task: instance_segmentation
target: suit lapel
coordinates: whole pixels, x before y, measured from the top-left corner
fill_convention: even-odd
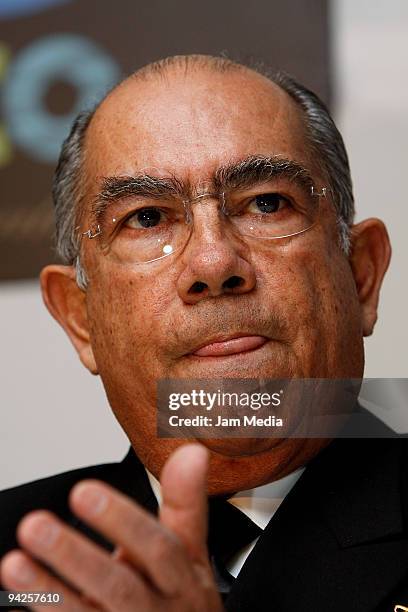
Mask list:
[[[276,609],[282,612],[296,609],[313,612],[373,612],[408,575],[408,540],[404,530],[404,512],[401,494],[403,440],[371,439],[364,440],[336,439],[312,461],[278,510],[248,558],[235,583],[227,600],[227,609],[236,612]]]
[[[256,545],[236,580],[226,603],[227,610],[235,612],[252,612],[268,610],[291,611],[299,608],[304,612],[389,612],[398,603],[406,604],[408,600],[408,537],[404,530],[407,518],[407,494],[404,485],[408,480],[402,467],[408,463],[405,457],[406,441],[399,439],[336,439],[312,461],[280,507]],[[98,477],[125,493],[151,512],[157,513],[157,504],[144,468],[131,448],[124,460]],[[70,523],[107,548],[112,549],[111,545],[73,516]]]
[[[117,485],[113,484],[117,488],[130,497],[134,499],[147,510],[153,514],[157,514],[158,508],[158,504],[150,484],[145,468],[135,453],[131,446],[123,461],[119,465]]]
[[[140,505],[153,514],[157,514],[158,506],[157,502],[149,482],[145,468],[136,455],[132,447],[131,447],[122,462],[115,464],[110,464],[108,469],[101,473],[98,477],[137,502]],[[103,547],[111,551],[114,547],[102,535],[96,532],[70,512],[67,522],[81,532]]]

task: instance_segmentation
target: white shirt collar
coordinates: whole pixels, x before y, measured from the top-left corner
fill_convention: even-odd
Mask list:
[[[239,509],[251,519],[255,524],[264,529],[272,517],[283,500],[300,477],[305,468],[299,468],[299,469],[276,481],[252,489],[239,492],[234,495],[227,501]],[[161,487],[160,482],[146,469],[148,478],[154,494],[160,507],[162,502]]]
[[[303,467],[276,481],[249,490],[238,492],[227,501],[239,509],[245,514],[258,526],[262,529],[266,529],[265,528],[286,496],[295,484],[302,474],[305,468]],[[257,538],[239,551],[229,561],[227,565],[227,570],[236,578],[242,567],[258,539]],[[146,469],[148,478],[160,508],[162,502],[161,487],[160,482]]]
[[[305,468],[299,468],[299,469],[278,480],[272,482],[255,488],[237,493],[227,501],[239,509],[244,513],[256,524],[262,529],[266,529],[265,528],[283,500],[295,484],[302,474]]]
[[[148,478],[159,507],[161,507],[162,503],[161,487],[160,483],[150,471],[145,468]]]

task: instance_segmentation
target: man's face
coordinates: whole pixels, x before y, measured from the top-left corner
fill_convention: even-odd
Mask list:
[[[293,238],[259,243],[242,240],[225,232],[217,200],[211,197],[193,203],[194,231],[184,251],[146,265],[125,265],[104,254],[95,240],[83,240],[83,262],[89,278],[86,303],[93,355],[113,410],[143,462],[156,476],[170,453],[183,440],[165,440],[156,438],[156,381],[163,378],[207,378],[361,377],[363,369],[362,326],[355,284],[349,262],[338,244],[335,214],[329,197],[323,199],[317,224],[309,230]],[[307,167],[319,192],[327,183],[317,159],[310,154],[300,111],[287,95],[269,81],[247,70],[220,74],[209,71],[185,72],[174,70],[164,78],[131,79],[115,90],[99,108],[87,132],[85,163],[86,186],[83,227],[87,229],[92,218],[87,214],[104,177],[147,174],[162,177],[173,176],[193,188],[208,184],[218,168],[255,155],[281,156]],[[255,440],[241,439],[203,442],[211,449],[210,492],[227,492],[255,486],[276,478],[303,464],[325,444],[324,440],[276,439]],[[194,355],[201,346],[243,335],[267,339],[257,348],[238,352],[228,355]],[[278,188],[291,197],[299,197],[299,187],[284,178]],[[225,281],[235,275],[243,280],[232,291],[226,289]],[[194,292],[195,283],[202,283],[203,291]]]

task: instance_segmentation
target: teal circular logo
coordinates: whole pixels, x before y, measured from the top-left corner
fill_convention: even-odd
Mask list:
[[[93,105],[120,79],[121,71],[113,57],[91,40],[83,36],[72,34],[58,34],[39,39],[27,46],[16,55],[9,66],[3,86],[2,97],[3,112],[8,134],[13,142],[32,157],[47,163],[53,163],[58,157],[61,145],[68,133],[74,118],[80,111]],[[45,106],[45,96],[56,81],[68,83],[75,90],[75,101],[68,113],[60,115],[54,114]]]

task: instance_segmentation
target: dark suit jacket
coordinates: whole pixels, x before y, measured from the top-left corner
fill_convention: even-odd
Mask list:
[[[226,603],[229,612],[295,612],[391,612],[398,603],[408,606],[408,533],[407,524],[408,502],[408,440],[404,438],[390,439],[336,439],[311,462],[284,501],[260,538],[234,584]],[[131,449],[122,463],[101,465],[68,472],[0,492],[0,555],[16,546],[15,529],[20,518],[34,508],[47,508],[106,547],[111,546],[90,530],[70,513],[67,504],[67,495],[74,483],[83,478],[97,478],[107,482],[131,497],[150,511],[156,512],[157,505],[144,469]],[[211,539],[215,541],[235,536],[228,532],[230,525],[212,527]]]

